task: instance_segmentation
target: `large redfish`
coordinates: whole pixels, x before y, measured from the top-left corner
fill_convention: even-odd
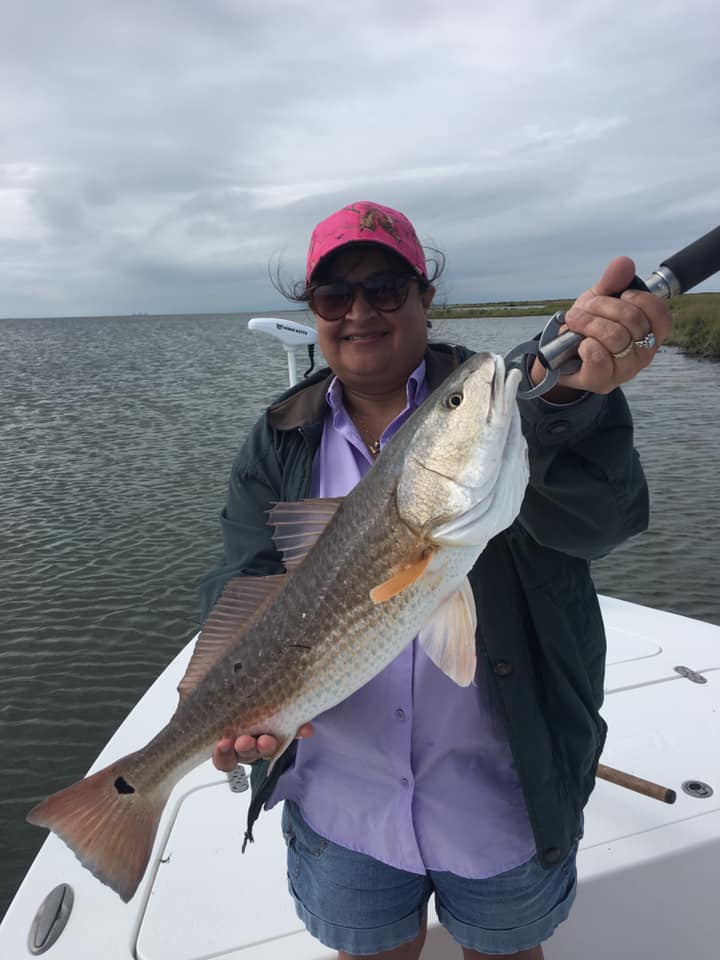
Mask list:
[[[173,786],[188,770],[211,755],[216,741],[224,736],[271,734],[279,740],[278,758],[291,742],[299,726],[345,699],[389,664],[416,635],[435,664],[459,684],[468,686],[475,674],[475,606],[466,575],[489,540],[512,523],[520,508],[528,478],[526,450],[515,400],[520,374],[512,370],[506,378],[503,360],[491,354],[477,354],[465,362],[420,406],[380,455],[368,473],[344,500],[311,500],[273,506],[268,517],[287,573],[268,577],[237,577],[230,580],[203,628],[179,691],[179,705],[169,723],[147,746],[41,802],[29,814],[28,821],[55,831],[94,875],[129,901],[146,871],[161,813]]]

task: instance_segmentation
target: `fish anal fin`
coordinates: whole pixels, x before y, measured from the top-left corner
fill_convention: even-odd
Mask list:
[[[159,821],[173,783],[165,780],[148,792],[135,785],[124,761],[121,760],[49,797],[34,807],[26,818],[32,824],[50,829],[68,845],[83,865],[99,880],[110,887],[126,902],[132,898],[145,872],[152,849]]]
[[[370,597],[374,603],[378,604],[386,601],[397,595],[420,579],[426,571],[434,554],[429,550],[424,552],[418,560],[402,569],[385,581],[374,587],[370,592]]]
[[[267,605],[282,589],[287,579],[286,575],[280,574],[275,576],[236,576],[229,580],[202,628],[186,671],[178,687],[181,704],[196,687],[214,665],[222,660],[234,647],[242,636],[258,618]]]
[[[344,498],[317,498],[291,502],[276,502],[268,512],[268,524],[273,527],[273,542],[282,556],[282,562],[289,573],[299,566],[322,534],[342,502]]]
[[[466,577],[461,587],[446,598],[420,632],[418,638],[424,650],[436,666],[459,685],[465,687],[472,683],[476,673],[476,608],[469,582]]]

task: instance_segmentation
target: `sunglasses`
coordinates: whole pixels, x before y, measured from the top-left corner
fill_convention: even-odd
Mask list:
[[[402,275],[390,272],[380,272],[371,275],[363,281],[351,283],[345,280],[337,280],[327,283],[322,283],[311,288],[309,302],[314,312],[326,321],[333,321],[342,318],[352,306],[358,289],[361,289],[365,300],[371,307],[382,312],[393,312],[399,310],[408,299],[410,281],[419,279],[411,275]]]

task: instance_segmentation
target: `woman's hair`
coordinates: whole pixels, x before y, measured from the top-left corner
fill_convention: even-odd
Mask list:
[[[268,265],[268,274],[273,287],[290,301],[297,303],[308,303],[314,286],[319,282],[326,282],[331,278],[335,260],[338,253],[354,248],[358,250],[359,259],[367,248],[373,247],[382,251],[391,262],[395,261],[400,268],[406,268],[410,266],[405,259],[381,244],[363,243],[349,243],[334,251],[322,260],[316,269],[313,282],[308,284],[305,280],[289,281],[282,278],[280,265]],[[417,276],[419,288],[421,292],[440,278],[446,264],[445,254],[440,250],[430,247],[423,247],[428,269],[428,279]]]

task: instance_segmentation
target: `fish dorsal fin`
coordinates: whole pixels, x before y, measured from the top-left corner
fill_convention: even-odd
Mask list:
[[[283,587],[288,575],[281,574],[274,576],[237,576],[230,579],[204,625],[196,642],[196,646],[186,671],[178,687],[181,702],[190,694],[213,666],[222,660],[247,630],[258,618],[268,601],[275,597]]]
[[[459,685],[465,687],[472,683],[476,670],[476,608],[469,581],[465,578],[461,587],[445,599],[419,633],[418,638],[424,650],[436,666]]]
[[[433,554],[429,549],[423,553],[417,561],[405,567],[385,581],[375,586],[370,592],[370,597],[375,604],[385,602],[398,594],[421,578],[427,569]]]
[[[319,538],[343,501],[343,498],[319,498],[290,502],[277,502],[268,512],[268,523],[274,528],[273,539],[275,546],[282,555],[282,561],[288,572],[292,572],[304,559],[312,547]]]

